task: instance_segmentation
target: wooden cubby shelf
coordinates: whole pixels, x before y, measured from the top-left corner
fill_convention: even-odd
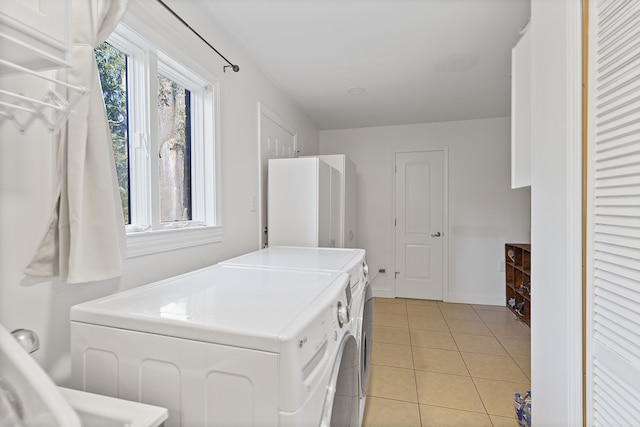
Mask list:
[[[506,307],[511,310],[515,315],[530,327],[530,322],[531,262],[531,244],[505,244],[505,251],[506,294]]]

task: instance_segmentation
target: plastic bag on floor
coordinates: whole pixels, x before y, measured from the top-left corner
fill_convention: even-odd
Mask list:
[[[518,425],[521,427],[531,427],[531,391],[527,391],[523,397],[520,393],[515,393],[514,398],[514,407],[518,421]]]

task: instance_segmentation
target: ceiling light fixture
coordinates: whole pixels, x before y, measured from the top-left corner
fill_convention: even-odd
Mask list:
[[[361,87],[352,87],[347,90],[348,93],[352,95],[359,95],[363,94],[366,90],[365,88]]]

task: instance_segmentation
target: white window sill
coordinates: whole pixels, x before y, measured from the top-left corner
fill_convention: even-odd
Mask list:
[[[131,232],[127,233],[127,258],[131,258],[178,249],[219,242],[221,241],[224,233],[223,227],[219,226],[202,226],[198,227],[191,227],[171,229],[136,232]]]

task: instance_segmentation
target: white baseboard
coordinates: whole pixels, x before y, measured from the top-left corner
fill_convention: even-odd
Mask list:
[[[374,297],[385,298],[395,298],[395,296],[394,292],[390,289],[381,289],[373,287],[372,292]]]
[[[445,302],[470,304],[491,305],[500,306],[505,305],[505,298],[504,294],[494,295],[479,294],[461,293],[449,292],[447,296],[444,299]]]
[[[504,295],[487,295],[479,294],[457,293],[449,293],[443,300],[444,302],[468,304],[488,305],[501,306],[505,305]],[[373,296],[379,298],[397,298],[391,289],[382,289],[373,287],[372,292],[373,290]]]

